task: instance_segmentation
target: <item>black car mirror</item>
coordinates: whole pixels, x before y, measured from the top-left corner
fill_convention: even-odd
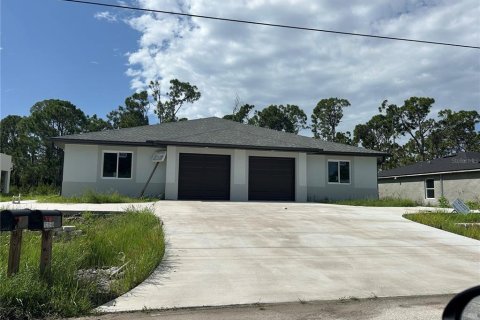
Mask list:
[[[476,286],[461,292],[452,298],[445,308],[443,313],[442,320],[467,320],[480,319],[480,286]]]

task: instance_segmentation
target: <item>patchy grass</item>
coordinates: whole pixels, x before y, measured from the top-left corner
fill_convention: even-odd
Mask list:
[[[62,203],[98,203],[96,204],[105,203],[127,203],[146,202],[150,202],[157,201],[158,199],[142,197],[143,198],[138,198],[122,195],[116,192],[106,193],[97,193],[93,191],[87,191],[80,196],[66,197],[57,195],[49,196],[42,196],[37,198],[39,202]]]
[[[40,251],[40,232],[24,232],[20,272],[14,276],[7,279],[6,274],[9,240],[9,235],[5,233],[0,235],[0,319],[24,319],[54,317],[69,317],[87,314],[91,309],[106,302],[128,291],[148,277],[162,259],[164,252],[164,237],[160,220],[149,209],[139,211],[128,211],[122,214],[102,215],[85,214],[80,217],[65,219],[64,225],[74,225],[84,233],[71,239],[55,237],[54,242],[51,276],[49,281],[42,279],[39,275],[38,267]],[[114,281],[107,291],[101,290],[95,280],[79,280],[76,275],[78,270],[104,267],[121,266],[128,262],[122,275]]]
[[[22,194],[21,197],[22,200],[36,200],[42,203],[93,203],[97,204],[104,203],[127,203],[150,202],[158,201],[158,199],[145,197],[139,198],[131,197],[120,194],[116,192],[104,193],[97,193],[90,190],[79,196],[67,197],[62,196],[58,194]],[[2,195],[0,199],[3,201],[12,201],[12,195],[7,195],[9,196]]]
[[[360,206],[383,207],[413,207],[422,205],[410,199],[390,198],[385,198],[381,199],[361,199],[341,200],[328,202],[331,203],[342,205]]]
[[[404,214],[403,217],[413,221],[434,227],[443,230],[475,239],[480,240],[480,225],[467,227],[455,224],[457,223],[480,223],[480,213],[460,214],[452,213],[448,213],[441,211],[437,211],[435,212],[422,212],[410,214]]]

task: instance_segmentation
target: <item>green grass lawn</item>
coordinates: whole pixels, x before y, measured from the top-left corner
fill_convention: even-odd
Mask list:
[[[383,207],[413,207],[421,205],[412,200],[407,199],[393,198],[384,198],[382,199],[358,199],[344,200],[340,200],[329,202],[330,203],[342,205],[360,206]]]
[[[106,193],[97,193],[92,191],[88,191],[83,194],[79,196],[67,197],[62,196],[57,194],[26,194],[21,196],[21,200],[36,200],[42,203],[94,203],[98,204],[103,203],[128,203],[149,202],[158,201],[159,199],[145,197],[141,198],[130,197],[122,195],[116,192]],[[1,195],[0,201],[12,201],[12,195]]]
[[[165,245],[161,222],[149,209],[109,215],[97,215],[86,213],[80,217],[64,218],[64,225],[75,225],[83,234],[69,239],[58,237],[54,238],[52,265],[50,283],[40,278],[38,269],[40,252],[40,232],[24,232],[20,272],[14,276],[7,279],[6,274],[9,243],[9,233],[1,233],[0,238],[0,319],[23,319],[53,317],[69,317],[87,314],[93,308],[106,302],[126,292],[140,283],[151,274],[163,257]],[[128,262],[122,275],[112,283],[109,289],[101,291],[95,280],[79,280],[76,275],[78,270],[104,267],[121,266]]]
[[[475,239],[480,240],[480,226],[471,226],[467,227],[456,225],[456,223],[480,223],[480,213],[461,214],[453,213],[447,213],[439,211],[435,212],[424,212],[409,214],[404,214],[403,217],[413,221],[434,227],[440,229]]]

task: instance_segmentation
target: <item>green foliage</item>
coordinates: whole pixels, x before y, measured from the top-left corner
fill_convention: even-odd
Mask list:
[[[87,124],[85,130],[87,132],[93,132],[102,131],[106,130],[113,129],[112,125],[108,122],[100,118],[95,114],[92,116],[87,116]]]
[[[348,131],[344,133],[342,132],[337,132],[333,141],[337,143],[347,144],[348,145],[355,145],[351,136],[351,133]]]
[[[480,225],[466,227],[461,225],[457,225],[457,223],[480,223],[480,213],[461,214],[449,213],[439,211],[437,212],[423,212],[403,215],[403,217],[413,221],[427,225],[443,230],[475,239],[480,240]]]
[[[298,133],[302,129],[307,128],[307,117],[303,110],[298,107],[299,106],[287,104],[288,105],[271,105],[260,111],[255,111],[255,115],[249,120],[249,124],[272,129],[279,131],[283,131],[293,133]]]
[[[336,135],[336,129],[340,122],[343,116],[343,109],[351,105],[347,99],[331,98],[327,99],[323,99],[319,101],[314,109],[311,117],[312,119],[312,124],[311,128],[315,138],[321,138],[328,141],[335,141]]]
[[[12,184],[29,188],[42,184],[51,184],[60,185],[62,176],[63,150],[53,145],[47,138],[83,132],[86,123],[86,117],[84,113],[70,102],[62,100],[52,99],[35,103],[30,110],[30,117],[9,116],[2,120],[2,150],[11,155],[13,163]]]
[[[476,130],[475,125],[480,123],[480,114],[474,110],[469,111],[461,110],[457,112],[445,108],[438,113],[439,119],[427,140],[427,147],[431,158],[450,155],[455,153],[467,151],[475,151],[480,152],[480,133]]]
[[[478,198],[476,200],[472,200],[468,201],[465,202],[468,207],[472,210],[480,210],[480,197],[476,197]]]
[[[107,114],[107,118],[114,129],[135,127],[149,124],[148,117],[148,108],[149,104],[148,95],[147,91],[142,91],[133,94],[125,99],[125,106],[119,106],[118,109],[114,110]]]
[[[147,210],[141,211],[128,211],[124,214],[119,214],[103,216],[90,214],[78,219],[67,220],[69,225],[74,225],[85,234],[68,240],[57,237],[54,240],[51,283],[39,278],[38,266],[40,239],[40,232],[26,232],[23,241],[20,272],[12,278],[6,278],[6,264],[8,252],[8,234],[0,234],[0,319],[16,319],[77,316],[87,314],[91,309],[112,299],[126,292],[148,277],[161,260],[164,253],[164,241],[161,223],[153,213]],[[76,276],[78,269],[98,268],[108,266],[121,266],[128,261],[124,275],[114,282],[109,291],[103,293],[93,281],[79,281]]]
[[[237,108],[237,107],[233,110],[233,114],[229,115],[226,115],[222,118],[229,120],[230,120],[241,123],[249,123],[249,116],[250,112],[256,107],[253,105],[245,104],[241,106]]]
[[[404,101],[404,105],[398,109],[398,114],[400,133],[402,134],[409,134],[415,147],[415,151],[419,156],[420,160],[424,161],[427,159],[426,148],[426,140],[429,134],[435,125],[435,120],[428,118],[432,106],[435,101],[433,98],[423,97],[412,97]]]
[[[21,175],[20,177],[21,172],[16,168],[18,167],[14,165],[20,163],[19,159],[21,158],[25,146],[20,143],[21,137],[24,133],[21,129],[20,123],[25,119],[19,116],[14,115],[10,115],[0,120],[0,152],[6,154],[11,155],[14,163],[13,171],[11,173],[11,180],[12,184],[18,185],[20,181]]]
[[[374,116],[364,124],[357,124],[354,130],[354,144],[360,144],[364,147],[370,149],[383,151],[390,154],[386,162],[382,165],[382,169],[389,169],[398,166],[398,161],[403,153],[401,146],[396,141],[399,134],[398,107],[393,104],[389,104],[388,100],[384,100],[378,109],[380,113]]]
[[[342,200],[332,201],[328,202],[331,203],[343,205],[360,206],[383,207],[413,207],[421,205],[414,201],[409,199],[393,198],[383,198],[381,199],[356,199]]]
[[[439,196],[438,203],[439,207],[444,208],[448,208],[450,207],[450,203],[449,202],[445,196],[441,196],[440,198]]]
[[[192,85],[188,82],[183,82],[173,78],[170,82],[169,92],[166,93],[167,100],[162,102],[162,97],[160,85],[159,81],[151,81],[149,85],[153,99],[155,103],[155,107],[154,111],[158,116],[160,123],[180,121],[179,120],[176,115],[184,103],[192,103],[200,99],[201,95],[196,86]]]

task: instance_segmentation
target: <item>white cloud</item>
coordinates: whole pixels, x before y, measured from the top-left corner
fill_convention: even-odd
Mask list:
[[[95,13],[94,17],[99,20],[105,20],[109,22],[116,22],[117,20],[117,16],[114,14],[108,11],[101,11],[103,12],[99,12]]]
[[[194,118],[214,115],[221,116],[231,112],[236,93],[244,103],[255,104],[258,109],[273,104],[299,104],[309,115],[320,98],[340,97],[349,99],[352,105],[346,112],[340,130],[352,130],[355,124],[366,121],[377,112],[377,107],[385,98],[398,105],[411,96],[430,96],[436,99],[435,112],[442,108],[478,108],[480,104],[480,62],[478,50],[447,47],[291,30],[149,13],[144,13],[127,19],[127,23],[141,34],[137,50],[128,54],[128,74],[131,78],[132,89],[143,89],[151,79],[162,79],[162,89],[167,91],[169,79],[176,78],[197,85],[203,96],[196,104],[184,106],[179,115]],[[360,0],[350,1],[348,7],[341,2],[300,0],[276,2],[272,0],[240,1],[175,0],[165,1],[139,0],[136,4],[144,8],[187,12],[195,14],[216,16],[345,31],[476,45],[480,44],[480,30],[477,25],[480,8],[475,0],[456,2],[444,0],[422,1],[405,0],[390,2],[375,0],[367,2]]]

